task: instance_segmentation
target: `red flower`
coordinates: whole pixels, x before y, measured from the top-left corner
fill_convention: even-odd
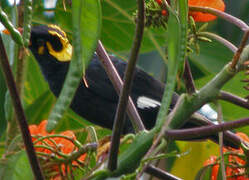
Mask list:
[[[212,8],[222,11],[226,10],[225,9],[225,5],[223,1],[224,0],[188,0],[188,5],[191,6],[195,6],[208,7]],[[196,22],[206,22],[211,21],[217,18],[216,16],[210,14],[199,12],[191,12],[190,10],[189,15],[193,17]]]
[[[34,144],[36,152],[39,152],[44,154],[48,154],[47,158],[46,156],[42,156],[41,161],[44,162],[44,167],[46,167],[45,172],[48,171],[52,174],[53,174],[52,178],[50,175],[51,180],[60,179],[61,179],[61,174],[60,169],[62,172],[63,176],[69,173],[69,169],[62,163],[62,164],[55,162],[52,161],[54,160],[48,156],[51,155],[51,154],[56,155],[57,158],[61,158],[60,154],[68,155],[75,151],[78,149],[73,142],[77,139],[72,131],[65,131],[57,135],[62,136],[60,137],[47,137],[45,136],[56,135],[54,132],[48,133],[46,130],[47,121],[45,120],[38,125],[30,125],[29,128],[30,132],[32,136],[32,141],[36,144]],[[86,158],[86,154],[82,154],[77,160],[84,162],[85,158]],[[74,167],[80,165],[75,161],[71,163]],[[51,166],[46,166],[45,163],[49,164],[49,162]],[[44,139],[38,141],[39,138],[43,138],[44,136]],[[43,147],[37,147],[39,146],[45,146]]]
[[[246,171],[245,168],[240,167],[242,166],[246,164],[246,161],[235,155],[244,155],[244,153],[242,149],[241,148],[237,150],[238,149],[228,148],[230,149],[224,148],[223,151],[227,153],[231,152],[234,154],[228,156],[228,167],[226,163],[226,176],[228,177],[227,180],[249,180],[249,178],[244,175]],[[204,166],[211,165],[212,165],[211,180],[217,180],[218,175],[219,171],[219,162],[216,156],[211,156],[209,159],[204,162]],[[249,139],[247,135],[239,132],[237,135],[238,136],[246,142],[249,142]]]

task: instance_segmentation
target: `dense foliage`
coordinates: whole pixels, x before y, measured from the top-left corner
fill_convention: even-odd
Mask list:
[[[76,114],[68,107],[61,120],[58,116],[59,121],[52,133],[48,133],[45,129],[46,120],[51,118],[51,112],[56,102],[56,98],[50,91],[47,83],[42,75],[37,63],[27,48],[31,24],[57,24],[65,31],[73,45],[79,45],[78,59],[83,59],[82,72],[89,62],[92,53],[96,47],[99,38],[106,50],[125,61],[129,59],[137,22],[138,9],[136,1],[120,0],[109,0],[99,1],[85,0],[79,5],[69,0],[58,0],[53,7],[48,8],[49,0],[46,5],[43,0],[26,0],[17,5],[10,5],[6,0],[0,0],[1,11],[6,13],[10,24],[4,23],[6,19],[2,14],[0,20],[13,36],[1,34],[12,70],[16,79],[16,85],[21,97],[22,103],[35,147],[38,156],[43,158],[42,165],[43,170],[50,179],[60,179],[60,177],[79,179],[91,173],[97,164],[98,166],[107,159],[110,146],[110,138],[106,135],[111,135],[111,131],[92,124]],[[166,82],[166,75],[172,76],[175,81],[171,86],[180,94],[188,91],[182,77],[185,58],[189,60],[196,88],[200,89],[205,85],[232,60],[234,53],[225,44],[214,39],[206,32],[213,32],[233,43],[238,47],[244,33],[231,22],[225,21],[228,19],[189,10],[189,16],[184,15],[184,1],[170,1],[171,10],[160,0],[147,0],[145,5],[146,9],[145,13],[146,19],[143,39],[139,55],[138,66],[159,80]],[[0,179],[31,179],[33,175],[31,170],[17,123],[9,92],[2,71],[0,69],[0,153],[2,157],[0,161]],[[157,157],[154,153],[153,159],[166,159],[162,164],[163,169],[183,179],[193,179],[202,166],[204,161],[211,155],[219,155],[219,146],[211,141],[201,142],[174,141],[168,148],[168,152],[162,151]],[[99,179],[110,176],[126,174],[125,179],[133,178],[142,171],[144,166],[148,160],[140,161],[151,146],[152,141],[161,130],[144,132],[134,137],[130,135],[121,139],[119,169],[112,174],[108,171],[96,173],[93,178]],[[244,0],[210,1],[200,1],[188,0],[189,6],[209,6],[232,15],[248,24],[249,20],[249,2]],[[221,88],[224,90],[242,98],[248,97],[248,74],[243,71],[238,73]],[[218,101],[222,108],[223,121],[233,121],[244,118],[248,118],[248,103],[246,108],[224,101]],[[246,125],[235,130],[249,134],[249,129]],[[21,37],[11,24],[15,27],[24,27],[24,31]],[[136,154],[136,163],[131,163],[132,157],[123,154]],[[212,99],[212,107],[217,110],[217,102]],[[78,152],[81,148],[81,153],[75,153],[74,157],[70,158],[71,152]],[[131,148],[139,148],[138,152],[133,152]],[[81,18],[79,24],[75,23],[77,18]],[[164,141],[159,146],[165,147]],[[51,158],[56,161],[45,161]],[[125,167],[129,162],[131,167]],[[175,58],[179,60],[176,64]],[[97,142],[100,145],[96,148]],[[128,146],[132,143],[133,147]]]

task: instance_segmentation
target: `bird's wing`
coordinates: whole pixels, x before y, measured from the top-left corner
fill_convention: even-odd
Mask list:
[[[113,86],[99,60],[97,56],[97,55],[94,54],[94,55],[91,62],[86,71],[85,79],[88,86],[89,91],[90,91],[103,98],[109,101],[113,101],[117,102],[118,98],[118,96]],[[119,65],[118,65],[121,69],[120,71],[124,70],[125,66]]]
[[[136,104],[138,108],[159,108],[164,89],[164,84],[160,82],[142,70],[137,67],[135,71],[135,76],[132,87],[131,96],[133,100]],[[101,64],[97,56],[98,55],[94,55],[92,60],[89,66],[86,71],[86,81],[88,85],[89,90],[98,95],[110,101],[117,101],[118,97],[116,92],[113,86]],[[113,56],[110,56],[112,61],[120,76],[123,80],[125,70],[127,63]],[[172,102],[174,105],[178,97],[175,93]]]

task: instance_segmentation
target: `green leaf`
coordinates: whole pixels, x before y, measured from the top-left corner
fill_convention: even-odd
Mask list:
[[[203,163],[213,155],[218,155],[219,153],[219,146],[216,144],[210,141],[205,141],[201,142],[195,141],[187,142],[189,141],[176,141],[176,143],[181,153],[190,152],[178,158],[176,158],[172,168],[170,172],[176,176],[187,180],[187,179],[191,180],[194,179],[199,170],[204,166]]]
[[[62,26],[64,30],[71,33],[72,31],[72,11],[71,7],[69,3],[66,2],[68,1],[57,1],[56,5],[55,14],[55,20],[61,28]],[[64,9],[64,4],[65,6],[66,9]]]
[[[200,53],[199,55],[195,54],[191,54],[190,59],[193,62],[199,67],[205,71],[211,73],[218,73],[224,66],[226,64],[230,61],[233,55],[233,54],[230,50],[220,43],[214,40],[211,43],[207,42],[200,42]]]
[[[41,72],[40,68],[37,63],[33,56],[29,56],[27,60],[27,67],[26,72],[27,70],[26,80],[24,86],[24,103],[25,109],[29,107],[28,106],[34,103],[35,103],[36,99],[40,97],[49,90],[48,84],[47,83],[44,78],[44,77]]]
[[[87,127],[88,126],[92,125],[93,124],[88,121],[84,119],[80,116],[74,112],[70,109],[66,109],[68,110],[65,113],[65,114],[62,119],[58,125],[56,129],[59,131],[61,131],[70,129],[74,130],[73,129],[77,130],[75,129],[83,129]]]
[[[22,34],[24,45],[27,49],[29,45],[29,43],[31,30],[32,14],[32,0],[24,0],[24,6],[23,23],[24,27],[23,28],[23,32]]]
[[[136,135],[135,139],[134,140],[130,145],[131,148],[129,148],[126,150],[121,154],[120,155],[118,161],[118,169],[116,169],[113,173],[113,175],[120,175],[130,173],[134,171],[138,166],[141,160],[148,150],[152,144],[154,136],[154,131],[147,132],[143,131]]]
[[[101,36],[101,40],[105,46],[105,48],[109,51],[117,53],[120,52],[128,52],[132,44],[133,39],[133,35],[135,30],[134,12],[136,11],[136,1],[112,0],[106,0],[102,2],[103,12],[103,27]],[[164,28],[152,28],[148,29],[145,29],[143,43],[142,42],[141,52],[147,52],[151,51],[155,49],[159,51],[160,55],[164,56],[162,51],[161,46],[165,44],[166,35]]]
[[[91,0],[83,0],[81,4],[82,4],[82,9],[81,11],[83,12],[80,18],[81,39],[82,47],[82,56],[84,61],[83,62],[83,70],[84,72],[91,60],[92,55],[96,48],[97,41],[99,38],[100,31],[101,25],[101,14],[100,1],[98,0],[93,1]]]
[[[2,159],[0,162],[0,179],[3,180],[18,180],[33,179],[33,174],[31,170],[27,156],[25,151],[21,151],[17,153],[10,156],[6,159]]]
[[[4,102],[3,105],[4,103],[4,108],[5,118],[7,121],[11,121],[13,117],[14,114],[13,113],[14,111],[12,103],[10,94],[8,90],[7,90],[5,94],[5,98],[3,102]]]
[[[200,169],[197,174],[195,178],[195,180],[209,180],[211,179],[212,167],[214,166],[210,165],[207,165],[209,166],[205,166]]]
[[[47,16],[45,16],[45,12],[49,12],[44,9],[44,0],[35,0],[37,1],[33,1],[32,7],[33,11],[32,16],[32,22],[38,24],[42,24],[55,23],[54,20]],[[50,13],[52,12],[50,11],[49,11]]]
[[[47,90],[40,96],[31,104],[25,109],[25,113],[28,120],[29,120],[29,124],[37,124],[41,121],[45,119],[47,119],[53,104],[55,102],[55,98],[54,97],[51,93],[51,92]]]
[[[168,68],[166,85],[164,92],[161,106],[158,115],[156,124],[156,128],[161,128],[167,115],[169,106],[170,104],[172,95],[174,91],[177,72],[179,67],[180,63],[184,61],[186,52],[187,30],[187,8],[186,10],[187,5],[187,1],[186,0],[182,0],[180,1],[179,2],[179,18],[177,13],[169,7],[168,8],[169,13],[168,28],[168,34],[170,35],[168,39]]]

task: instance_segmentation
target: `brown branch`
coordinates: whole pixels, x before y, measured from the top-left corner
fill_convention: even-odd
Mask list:
[[[194,81],[193,79],[191,70],[188,60],[185,60],[184,68],[184,72],[183,76],[185,84],[186,90],[188,94],[192,94],[196,92],[196,87],[195,89]]]
[[[149,165],[145,170],[145,172],[153,176],[163,180],[167,179],[168,180],[181,180],[181,179],[173,175],[158,168],[152,165]]]
[[[16,115],[17,121],[18,121],[25,147],[30,163],[33,172],[36,180],[43,180],[44,178],[37,158],[35,152],[30,133],[28,127],[27,121],[22,106],[20,98],[18,94],[13,75],[9,64],[7,55],[4,46],[1,35],[0,36],[0,61],[5,79],[7,85],[9,90],[12,101]]]
[[[125,114],[128,101],[129,94],[131,90],[133,79],[134,79],[136,64],[139,52],[140,47],[142,42],[144,29],[145,9],[145,5],[144,0],[137,0],[138,11],[138,15],[136,27],[136,32],[135,37],[131,51],[131,53],[128,64],[125,71],[124,80],[124,85],[122,89],[115,117],[112,134],[110,152],[109,151],[108,169],[112,171],[116,169],[117,167],[117,160],[119,148],[121,132],[122,132],[125,120]]]
[[[123,82],[118,73],[109,56],[105,50],[101,42],[102,41],[98,41],[98,46],[97,44],[96,52],[107,74],[115,89],[118,95],[120,93],[123,86]],[[132,123],[133,127],[136,133],[137,132],[145,129],[143,123],[131,98],[132,97],[129,97],[127,109],[127,113]]]
[[[237,47],[232,43],[224,38],[214,33],[208,32],[200,32],[197,34],[207,36],[221,43],[229,49],[234,53],[237,51]]]
[[[249,125],[249,118],[244,118],[239,120],[227,122],[216,125],[210,125],[201,127],[184,129],[180,130],[179,129],[175,130],[171,129],[172,130],[166,130],[165,132],[166,138],[173,139],[181,140],[185,140],[193,138],[199,138],[205,136],[207,136],[218,133],[218,132],[225,131],[238,128],[247,125]]]
[[[246,99],[239,97],[227,92],[223,91],[221,91],[219,96],[218,97],[219,99],[232,103],[236,105],[244,108],[249,110],[249,103]]]
[[[239,47],[235,54],[234,54],[231,65],[229,66],[233,69],[235,69],[238,62],[241,54],[243,50],[247,43],[247,41],[249,37],[249,29],[245,32]]]

